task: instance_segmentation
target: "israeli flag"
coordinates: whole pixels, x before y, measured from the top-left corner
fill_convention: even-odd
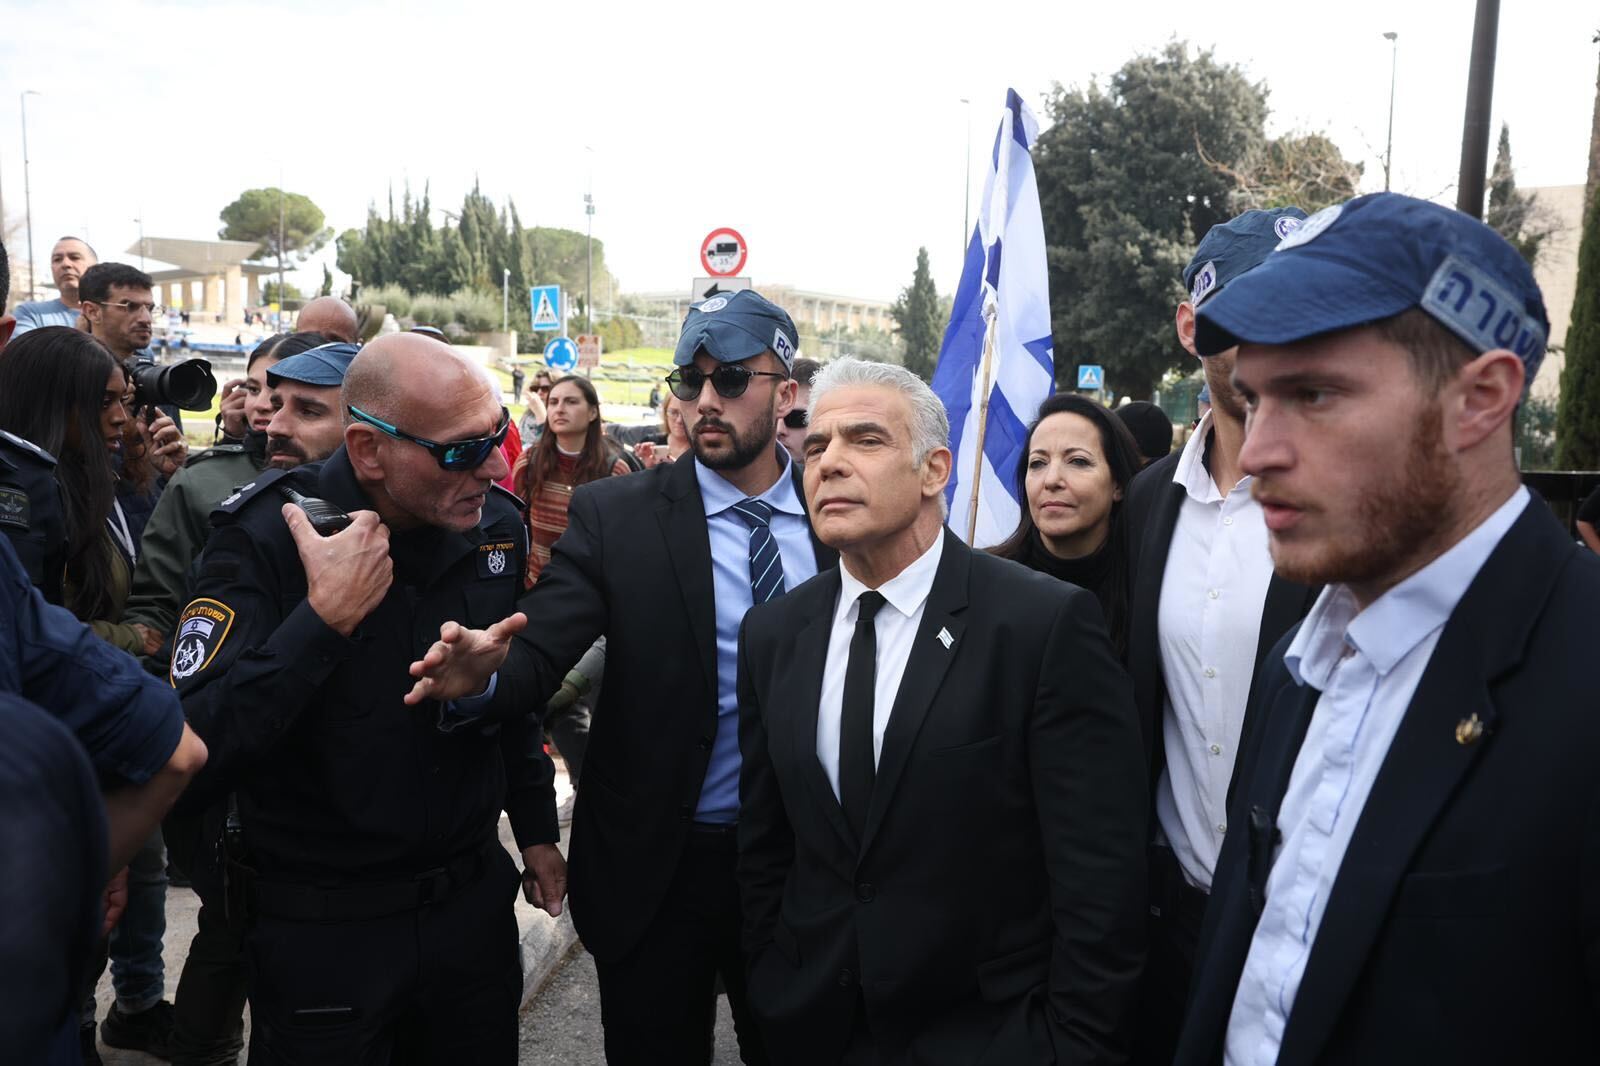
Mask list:
[[[1016,529],[1022,505],[1015,479],[1028,428],[1043,400],[1054,391],[1054,366],[1044,234],[1037,186],[1029,152],[1038,135],[1038,121],[1014,90],[1009,91],[985,183],[978,223],[971,238],[932,385],[948,411],[954,467],[947,489],[950,528],[965,541],[972,526],[972,487],[976,476],[979,491],[972,547],[989,547],[1002,541]],[[992,317],[995,334],[988,372],[987,424],[982,434],[982,462],[978,460],[979,414],[983,407],[985,335]]]

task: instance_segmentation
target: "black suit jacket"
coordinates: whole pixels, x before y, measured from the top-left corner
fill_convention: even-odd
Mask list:
[[[1591,1063],[1600,1061],[1600,728],[1591,662],[1595,605],[1600,602],[1600,561],[1575,547],[1536,496],[1480,571],[1447,623],[1373,786],[1334,883],[1283,1038],[1279,1063],[1415,1064]],[[1247,752],[1209,905],[1191,1004],[1177,1060],[1181,1064],[1219,1063],[1228,1019],[1257,920],[1250,885],[1265,885],[1267,862],[1250,863],[1249,811],[1274,820],[1320,692],[1296,685],[1277,658],[1256,697],[1265,714],[1255,749]],[[1478,739],[1457,730],[1474,713],[1485,728]]]
[[[886,731],[863,840],[855,839],[816,755],[817,706],[841,577],[835,568],[747,615],[740,642],[741,807],[739,876],[750,965],[749,995],[776,1061],[810,1065],[837,1062],[850,1036],[859,987],[883,1061],[963,1064],[1093,1063],[1122,1061],[1123,1030],[1142,960],[1146,804],[1141,747],[1127,679],[1110,649],[1096,598],[1086,591],[969,548],[946,532],[943,553]]]
[[[1133,681],[1135,700],[1151,762],[1152,788],[1164,765],[1162,715],[1167,693],[1158,640],[1160,597],[1173,534],[1185,495],[1184,487],[1171,480],[1182,453],[1176,451],[1145,468],[1130,483],[1124,508],[1123,527],[1127,538],[1130,591],[1130,629],[1126,661]],[[1252,682],[1253,691],[1268,650],[1308,612],[1321,589],[1288,581],[1274,574],[1269,583],[1259,631]],[[1250,700],[1236,751],[1244,751],[1257,724],[1248,708],[1256,702]]]
[[[569,885],[573,918],[587,948],[600,960],[625,956],[654,919],[686,840],[718,728],[715,607],[707,522],[691,456],[676,463],[582,485],[571,498],[567,526],[533,590],[519,604],[531,621],[515,643],[507,669],[531,672],[541,699],[547,698],[600,634],[608,637],[605,678],[594,714],[569,849]],[[813,539],[819,571],[835,565],[837,554]],[[804,501],[798,466],[792,471],[797,492]]]

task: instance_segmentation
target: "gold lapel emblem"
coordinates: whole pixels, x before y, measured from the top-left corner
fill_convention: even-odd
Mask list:
[[[1459,720],[1455,730],[1455,738],[1458,744],[1465,746],[1472,744],[1481,738],[1484,732],[1484,726],[1478,715],[1474,712],[1470,717]]]

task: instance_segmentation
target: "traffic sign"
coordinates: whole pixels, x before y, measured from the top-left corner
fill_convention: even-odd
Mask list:
[[[748,247],[743,237],[735,230],[724,227],[713,231],[701,242],[700,261],[707,274],[719,277],[730,277],[738,274],[747,261]]]
[[[752,288],[751,278],[745,277],[702,277],[692,280],[690,303],[702,301],[716,295],[729,293],[739,290]]]
[[[569,337],[559,336],[548,342],[543,351],[545,363],[549,368],[568,373],[577,366],[579,355],[578,347]]]
[[[603,349],[603,342],[601,336],[597,334],[578,335],[576,341],[578,352],[578,366],[583,367],[598,367]]]
[[[1083,364],[1078,367],[1077,388],[1081,390],[1102,390],[1104,386],[1104,374],[1103,365]]]
[[[561,291],[558,285],[531,287],[529,291],[532,330],[539,331],[560,330],[562,325],[560,312],[561,304]]]

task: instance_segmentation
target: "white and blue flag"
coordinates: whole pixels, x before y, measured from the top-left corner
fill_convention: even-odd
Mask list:
[[[974,475],[978,478],[977,522],[971,541],[973,547],[991,547],[1015,531],[1022,504],[1015,478],[1028,427],[1041,403],[1054,391],[1054,366],[1044,234],[1037,186],[1029,152],[1038,135],[1038,121],[1014,90],[1009,91],[985,184],[978,222],[971,239],[932,385],[949,414],[954,465],[947,489],[950,528],[964,540],[968,538]],[[985,384],[983,357],[988,319],[994,319],[994,341],[988,376],[989,392],[981,468],[977,462],[978,424]]]

